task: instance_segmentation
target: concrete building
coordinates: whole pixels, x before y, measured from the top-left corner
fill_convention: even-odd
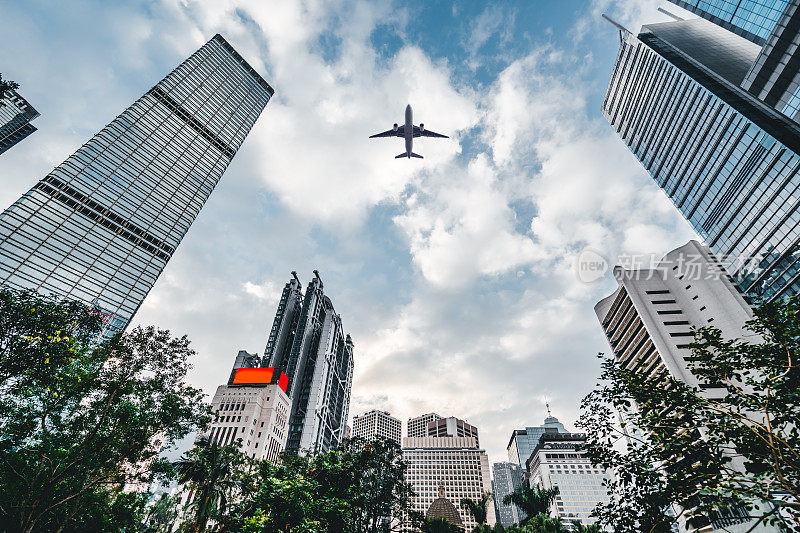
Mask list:
[[[483,493],[492,491],[488,458],[484,450],[479,448],[475,437],[413,437],[403,439],[403,459],[410,464],[405,477],[407,482],[412,485],[415,495],[412,500],[412,509],[425,514],[438,497],[442,488],[448,500],[454,502],[466,531],[471,531],[477,525],[467,510],[459,505],[461,498],[480,499]],[[488,523],[493,525],[495,521],[494,505],[489,504],[488,509]],[[413,531],[407,517],[402,524],[402,531]]]
[[[16,90],[8,90],[0,101],[0,155],[34,132],[38,129],[30,122],[41,114],[31,105]]]
[[[438,437],[443,437],[447,436],[456,437],[470,437],[474,438],[476,442],[476,446],[480,446],[477,428],[466,422],[455,417],[449,417],[436,420],[431,420],[427,426],[427,436]]]
[[[592,465],[589,459],[579,447],[585,442],[585,435],[572,433],[545,433],[540,437],[540,441],[534,450],[526,465],[530,478],[530,486],[541,486],[548,489],[558,487],[560,492],[551,506],[551,516],[558,516],[571,530],[573,521],[580,521],[584,526],[596,522],[589,515],[597,504],[607,502],[609,498],[607,490],[602,483],[611,477],[606,472]]]
[[[288,434],[288,423],[291,405],[287,392],[288,378],[284,373],[268,367],[260,367],[258,355],[240,351],[236,359],[227,384],[219,386],[212,400],[211,405],[215,418],[207,431],[201,435],[221,445],[237,444],[242,452],[256,459],[264,459],[274,462],[278,460],[280,454],[284,451]]]
[[[541,435],[545,433],[569,433],[557,418],[551,416],[548,404],[548,416],[545,420],[543,426],[529,426],[522,430],[514,430],[507,446],[507,450],[509,461],[517,463],[524,472],[526,462],[539,442]]]
[[[388,412],[379,410],[371,410],[363,415],[353,417],[352,434],[354,438],[362,438],[366,440],[372,440],[379,437],[392,440],[399,445],[401,444],[401,420],[391,416]]]
[[[222,36],[216,35],[172,71],[0,215],[0,284],[79,300],[92,305],[105,318],[109,332],[125,329],[177,248],[274,92],[271,88]]]
[[[621,45],[602,107],[603,115],[716,256],[744,293],[767,301],[800,292],[800,180],[796,179],[800,166],[800,80],[797,75],[800,58],[796,47],[800,39],[800,14],[797,0],[717,0],[713,2],[690,0],[675,3],[701,14],[704,18],[647,25],[636,36],[620,27]]]
[[[630,270],[615,267],[614,273],[620,287],[594,307],[617,361],[624,368],[633,369],[643,362],[642,371],[651,376],[665,373],[688,384],[709,389],[710,385],[699,382],[687,368],[686,359],[691,353],[688,347],[693,338],[691,328],[712,325],[720,329],[725,338],[741,338],[745,333],[743,324],[753,316],[751,309],[720,264],[707,248],[695,241],[691,241],[685,245],[670,252],[652,269]]]
[[[494,501],[496,517],[497,522],[506,527],[512,524],[517,524],[526,517],[515,504],[504,504],[503,499],[508,495],[514,492],[526,482],[522,468],[515,462],[501,462],[492,464],[493,473],[492,492]]]
[[[292,402],[287,450],[293,452],[325,452],[343,444],[346,434],[353,374],[353,343],[349,335],[344,332],[341,317],[337,314],[329,297],[324,294],[324,286],[317,270],[304,295],[297,274],[293,271],[291,280],[285,286],[270,333],[264,357],[264,365],[285,372],[288,378],[288,394]]]
[[[407,437],[411,438],[428,436],[428,424],[433,421],[441,420],[443,417],[435,413],[428,413],[414,418],[409,418],[407,422]]]

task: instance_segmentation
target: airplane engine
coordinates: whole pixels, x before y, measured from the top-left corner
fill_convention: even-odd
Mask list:
[[[396,131],[398,130],[398,125],[399,124],[395,123],[393,125],[393,130]]]
[[[425,127],[424,129],[424,124],[422,123],[421,122],[419,127],[421,131],[424,131]]]

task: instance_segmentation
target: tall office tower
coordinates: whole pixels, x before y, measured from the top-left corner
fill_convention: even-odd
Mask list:
[[[411,438],[414,437],[423,437],[428,436],[428,424],[433,421],[441,420],[443,417],[435,413],[428,413],[414,418],[409,418],[407,422],[407,437]]]
[[[391,416],[388,412],[377,410],[371,410],[363,415],[354,417],[352,434],[354,438],[362,438],[366,440],[372,440],[376,438],[382,438],[389,439],[401,445],[401,420]]]
[[[345,440],[353,373],[353,343],[349,335],[344,333],[340,316],[335,312],[332,302],[323,292],[323,283],[316,269],[304,295],[295,272],[284,289],[270,334],[264,360],[264,365],[284,371],[288,377],[288,393],[292,403],[287,450],[293,452],[324,452],[342,444]]]
[[[527,463],[531,487],[539,485],[547,489],[558,487],[560,491],[551,505],[551,515],[559,518],[567,524],[571,525],[573,521],[579,521],[584,525],[593,524],[596,520],[589,515],[598,503],[606,503],[609,499],[608,491],[603,482],[611,478],[605,471],[592,465],[581,445],[585,443],[585,434],[565,433],[544,433]]]
[[[623,32],[621,46],[603,104],[603,114],[656,181],[696,230],[743,291],[756,298],[767,300],[800,292],[800,200],[800,181],[797,177],[800,161],[800,125],[786,116],[795,114],[770,105],[749,92],[749,76],[756,68],[759,80],[770,73],[769,64],[758,65],[762,47],[702,18],[644,26],[638,36]],[[796,87],[789,85],[787,91],[794,92]]]
[[[36,131],[36,127],[31,124],[32,120],[39,116],[39,112],[14,90],[9,90],[6,94],[0,101],[0,155],[31,134]]]
[[[259,357],[241,350],[236,358],[230,377],[227,384],[219,386],[212,400],[211,406],[215,417],[208,430],[200,435],[222,445],[238,444],[240,450],[253,458],[277,461],[286,444],[291,403],[286,391],[288,380],[285,374],[273,368],[258,367]]]
[[[526,462],[537,445],[542,434],[547,433],[569,433],[557,418],[551,416],[548,404],[548,416],[545,420],[543,426],[537,426],[527,427],[523,430],[513,430],[507,449],[509,461],[518,464],[524,471]]]
[[[453,417],[449,417],[436,420],[431,420],[427,426],[427,436],[438,437],[452,436],[453,437],[471,437],[475,438],[476,446],[480,446],[477,428],[463,420]]]
[[[615,359],[623,368],[636,369],[650,376],[665,374],[693,386],[708,388],[706,384],[700,383],[688,369],[686,359],[692,355],[688,345],[693,339],[692,327],[698,328],[712,325],[721,330],[725,338],[741,338],[745,333],[743,326],[752,316],[752,311],[721,266],[705,247],[694,240],[670,252],[651,270],[624,270],[616,266],[614,272],[620,286],[616,291],[596,304],[595,311],[611,346]]]
[[[424,515],[439,496],[441,486],[446,497],[455,504],[466,531],[471,531],[477,524],[467,510],[459,504],[463,497],[478,501],[484,492],[491,492],[490,472],[488,458],[484,450],[479,448],[475,438],[471,437],[413,437],[403,439],[403,459],[409,463],[405,479],[414,489],[411,508]],[[488,505],[487,522],[492,525],[495,523],[494,505]],[[413,531],[407,516],[402,525],[402,531]]]
[[[761,46],[765,44],[784,11],[791,2],[787,0],[670,0],[671,2]]]
[[[503,499],[508,495],[514,492],[526,482],[522,470],[518,464],[514,462],[499,462],[492,465],[493,472],[492,491],[494,502],[497,522],[501,523],[505,528],[512,524],[518,524],[526,517],[515,504],[504,504]]]
[[[31,189],[0,216],[0,285],[34,289],[94,304],[107,319],[112,330],[121,330],[128,324],[177,247],[273,93],[273,89],[221,36],[217,34]]]

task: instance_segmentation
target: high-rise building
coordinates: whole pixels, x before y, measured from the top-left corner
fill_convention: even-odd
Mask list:
[[[215,36],[153,87],[0,215],[0,284],[18,288],[29,288],[94,304],[107,319],[111,330],[123,329],[132,318],[191,225],[273,93],[272,89],[220,34]]]
[[[353,374],[353,343],[349,335],[344,332],[340,316],[336,313],[329,297],[324,294],[322,281],[317,270],[303,295],[300,283],[295,273],[284,289],[270,334],[264,358],[264,365],[284,371],[288,377],[288,393],[292,403],[287,450],[293,452],[324,452],[341,445],[345,439]]]
[[[745,333],[743,326],[752,316],[752,311],[721,266],[707,248],[693,240],[685,245],[670,252],[652,269],[626,270],[615,266],[614,273],[619,285],[616,291],[596,304],[595,310],[617,361],[623,368],[632,369],[636,368],[650,376],[666,373],[675,379],[694,386],[709,388],[708,384],[700,383],[689,370],[686,362],[691,353],[689,346],[693,339],[692,329],[711,325],[721,330],[725,338],[741,338]]]
[[[525,483],[525,477],[521,468],[516,462],[499,462],[492,465],[493,474],[492,491],[494,502],[497,522],[506,527],[512,524],[518,524],[526,517],[514,503],[504,504],[503,501],[506,496],[513,493]]]
[[[433,421],[441,420],[443,417],[435,413],[428,413],[414,418],[409,418],[407,422],[407,437],[411,438],[416,437],[423,437],[428,436],[428,424]]]
[[[471,531],[477,524],[467,510],[459,504],[464,497],[478,501],[484,493],[491,491],[490,472],[488,458],[484,450],[479,448],[474,437],[413,437],[403,439],[403,458],[409,465],[406,475],[406,481],[413,487],[414,493],[411,508],[424,515],[442,492],[450,501],[454,502],[466,531]],[[489,504],[487,511],[487,522],[492,525],[495,523],[494,505]],[[402,524],[402,531],[412,531],[410,522],[407,517]]]
[[[361,438],[367,440],[372,440],[376,438],[389,439],[401,445],[401,421],[385,411],[377,410],[371,410],[363,415],[353,417],[352,433],[354,438]]]
[[[526,465],[530,478],[530,487],[540,486],[546,489],[558,488],[559,492],[551,506],[551,515],[560,518],[571,530],[574,521],[579,521],[584,525],[593,524],[596,520],[589,516],[598,503],[606,503],[609,499],[608,490],[603,483],[611,477],[605,471],[593,465],[581,447],[585,442],[585,435],[572,433],[545,433],[541,437]]]
[[[288,423],[291,405],[290,399],[286,393],[288,379],[284,373],[272,368],[259,367],[259,356],[241,350],[236,358],[230,377],[227,384],[219,386],[211,402],[211,407],[215,417],[208,430],[201,435],[221,445],[238,444],[239,450],[255,459],[264,459],[274,462],[278,460],[280,453],[284,451],[288,434]]]
[[[527,427],[523,430],[514,430],[507,447],[509,461],[518,464],[524,472],[526,462],[539,442],[541,435],[545,433],[569,433],[561,422],[550,414],[549,405],[548,406],[548,414],[542,426],[531,426]]]
[[[476,442],[476,446],[480,446],[477,428],[463,420],[453,417],[449,417],[436,420],[431,420],[427,426],[427,436],[438,437],[452,436],[453,437],[473,437]]]
[[[701,18],[644,26],[638,36],[622,31],[621,46],[602,108],[608,121],[725,267],[745,294],[768,300],[800,292],[800,181],[796,178],[800,165],[800,126],[794,119],[800,106],[800,98],[790,103],[785,95],[797,92],[791,68],[775,64],[777,58],[791,57],[796,46],[786,44],[799,27],[794,22],[774,35],[770,33],[764,46]],[[753,19],[765,16],[762,26],[775,18],[764,9],[753,10]],[[755,6],[766,2],[720,2],[713,5]],[[685,3],[703,7],[713,15],[711,2],[693,0]],[[794,21],[797,14],[793,2],[782,11]],[[751,33],[757,30],[738,19],[731,19]],[[778,10],[780,2],[768,2]]]
[[[8,90],[0,101],[0,155],[31,134],[36,131],[36,127],[31,124],[32,120],[39,116],[38,111],[31,105],[15,90]]]
[[[791,0],[670,0],[671,2],[761,46],[765,44],[787,6]]]

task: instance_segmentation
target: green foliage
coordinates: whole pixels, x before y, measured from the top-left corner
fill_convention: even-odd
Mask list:
[[[19,88],[19,84],[13,81],[9,80],[3,80],[1,73],[0,76],[0,107],[3,107],[5,104],[1,101],[6,95],[9,91]]]
[[[192,516],[188,529],[195,533],[205,532],[209,519],[213,517],[223,519],[228,509],[228,501],[235,497],[241,497],[243,492],[248,486],[248,477],[255,463],[233,446],[220,446],[205,439],[199,439],[188,453],[174,464],[179,483],[191,491],[191,496],[185,508]]]
[[[186,338],[174,339],[165,331],[138,328],[127,334],[101,339],[102,322],[95,312],[84,304],[43,297],[31,292],[0,289],[0,474],[0,523],[17,532],[90,530],[101,525],[104,532],[129,528],[125,525],[139,519],[140,502],[132,496],[117,494],[123,484],[147,480],[161,463],[154,461],[160,448],[157,436],[169,443],[180,438],[206,420],[201,391],[187,386],[184,381],[192,351]]]
[[[420,530],[424,533],[462,533],[464,529],[442,518],[425,518],[420,525]]]
[[[485,491],[481,496],[480,500],[477,501],[467,498],[462,499],[460,503],[462,506],[466,508],[477,524],[482,525],[486,523],[487,519],[487,513],[488,511],[487,506],[491,500],[491,493]]]
[[[557,486],[552,489],[545,489],[540,486],[533,488],[525,484],[516,489],[515,492],[506,495],[503,500],[504,505],[514,504],[527,516],[522,522],[524,525],[534,518],[540,515],[548,515],[552,503],[560,492]]]
[[[588,433],[587,452],[594,463],[616,470],[616,478],[608,483],[612,500],[594,510],[600,521],[618,531],[668,532],[677,518],[667,511],[671,503],[677,504],[696,528],[704,525],[717,513],[734,508],[748,509],[753,517],[771,524],[778,516],[766,506],[753,503],[771,499],[774,492],[786,492],[800,502],[800,429],[797,415],[800,411],[800,371],[796,365],[800,347],[800,298],[763,305],[746,327],[755,334],[744,340],[725,340],[713,326],[696,331],[688,366],[704,387],[694,387],[672,379],[665,371],[646,377],[640,368],[622,369],[609,358],[603,361],[602,385],[584,399],[580,424]],[[625,450],[621,453],[613,445],[625,436]],[[613,420],[617,411],[625,422],[620,428]]]

